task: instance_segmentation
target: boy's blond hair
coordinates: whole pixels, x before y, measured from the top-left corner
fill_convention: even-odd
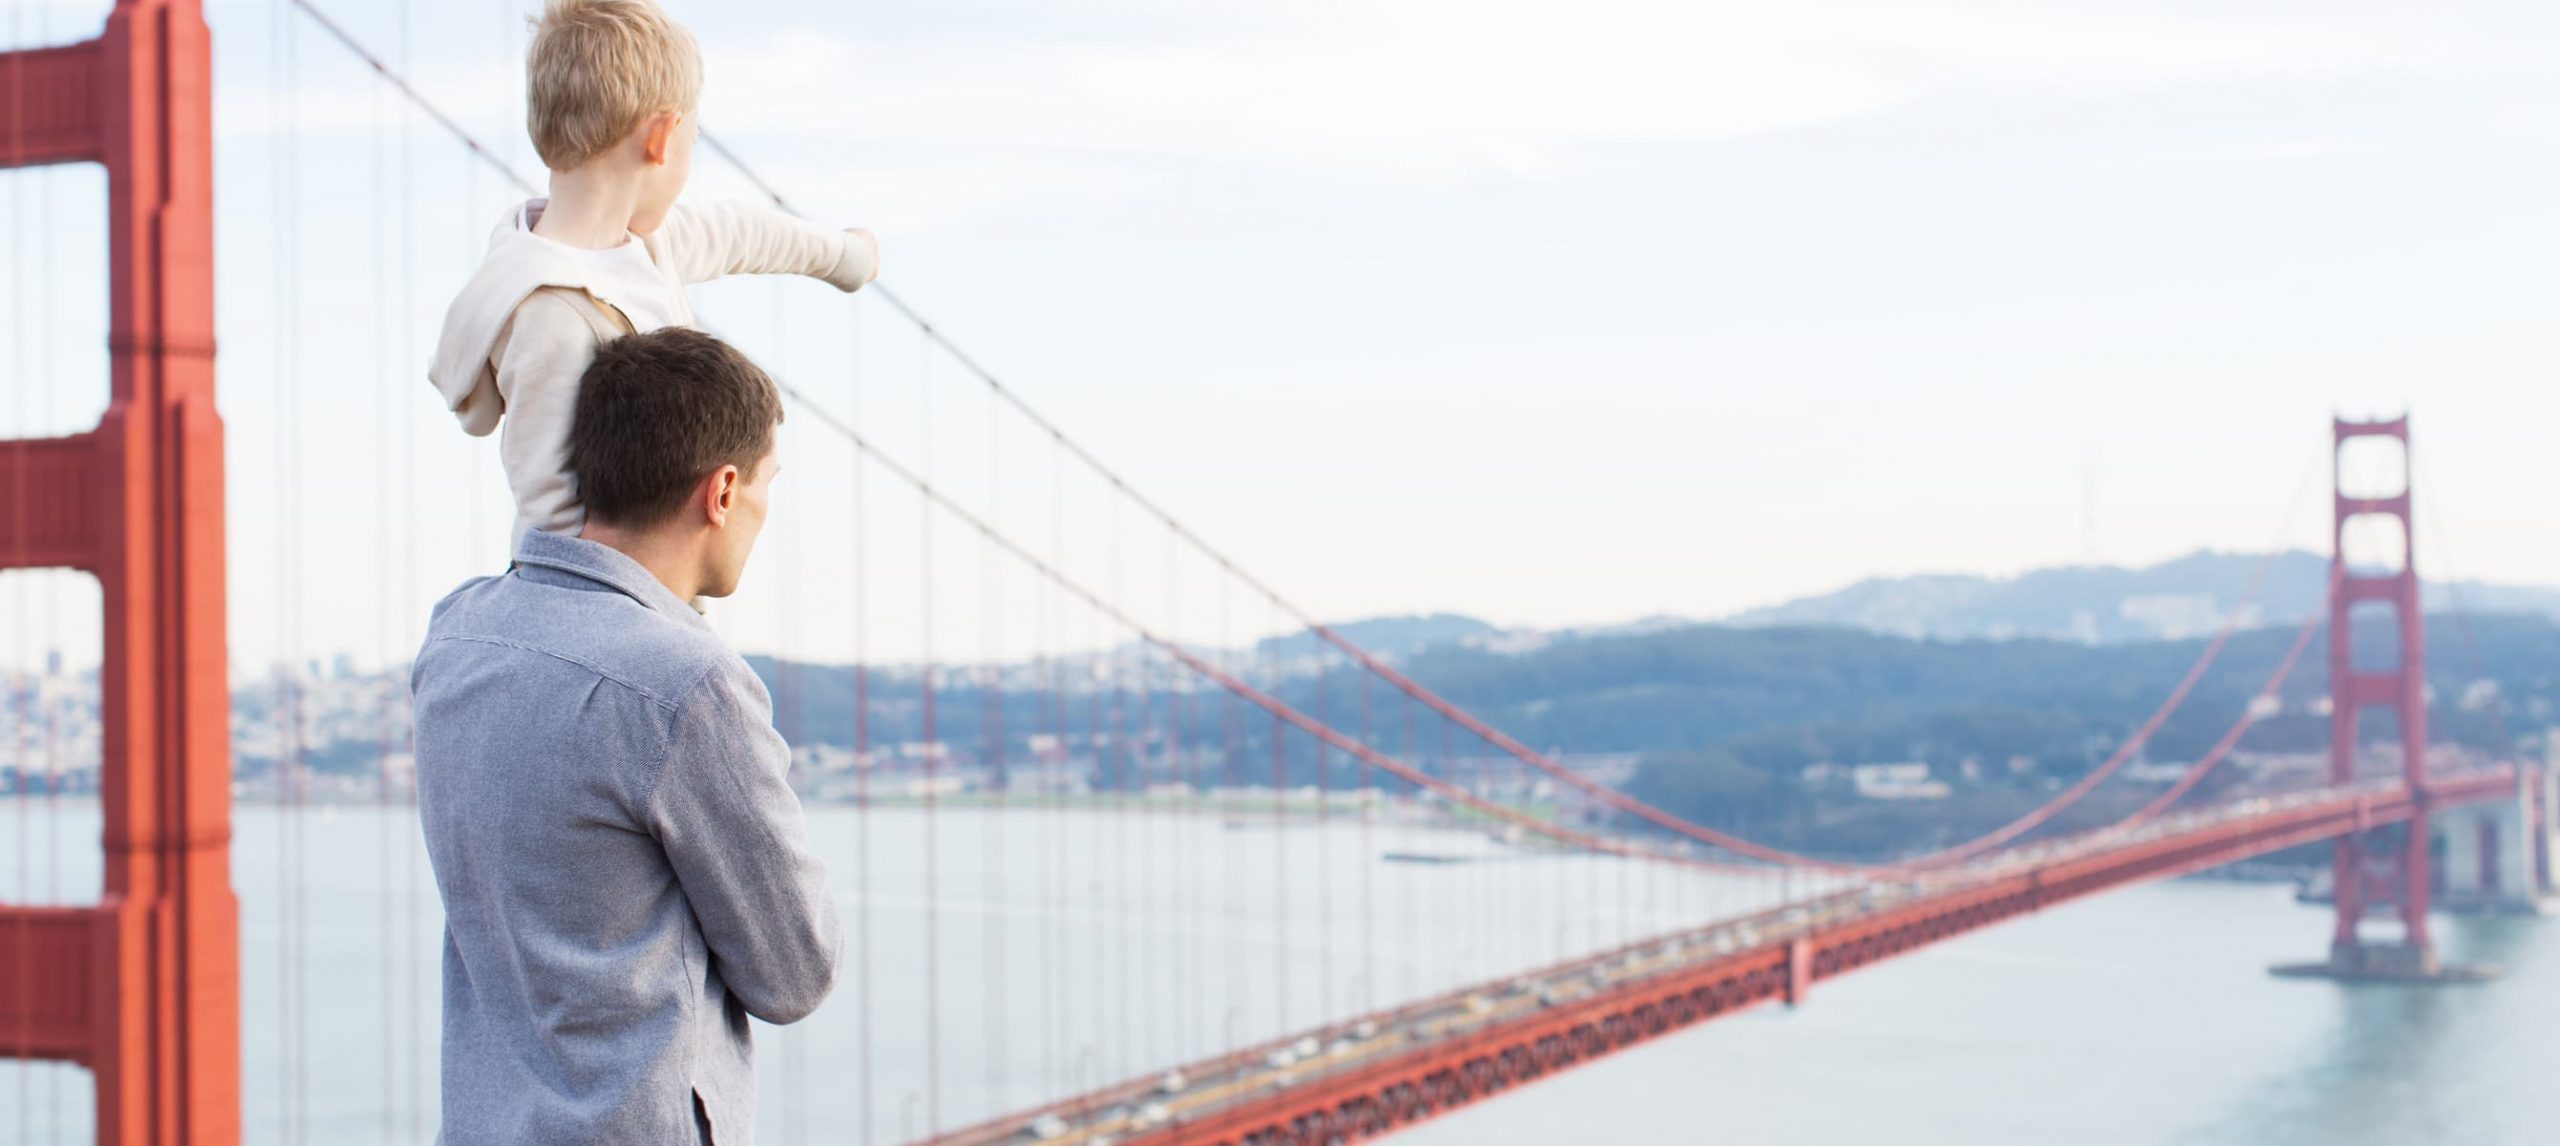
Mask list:
[[[691,34],[650,0],[547,0],[542,16],[536,21],[527,60],[528,128],[537,153],[550,170],[570,171],[605,153],[649,117],[665,112],[692,113],[697,110],[702,71],[699,48]]]

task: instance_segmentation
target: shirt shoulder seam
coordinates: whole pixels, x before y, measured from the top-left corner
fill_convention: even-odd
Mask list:
[[[650,770],[648,785],[642,796],[641,807],[645,818],[654,819],[657,809],[657,800],[664,776],[680,733],[673,727],[660,746],[660,757],[655,767]],[[665,706],[672,717],[671,726],[680,726],[683,718],[683,707],[686,702],[695,700],[723,666],[716,662],[703,665],[677,694],[681,699]]]
[[[484,635],[448,635],[434,637],[431,643],[474,643],[512,649],[546,657],[573,665],[624,688],[671,715],[679,709],[677,703],[640,684],[589,659],[519,641]],[[698,674],[693,682],[698,684],[700,678]]]

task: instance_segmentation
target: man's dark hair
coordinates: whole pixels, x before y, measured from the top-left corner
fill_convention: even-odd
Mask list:
[[[748,473],[771,452],[783,410],[776,384],[738,349],[711,335],[681,326],[624,336],[602,345],[581,379],[569,441],[568,466],[589,519],[632,528],[653,525],[673,514],[699,482],[726,464]]]

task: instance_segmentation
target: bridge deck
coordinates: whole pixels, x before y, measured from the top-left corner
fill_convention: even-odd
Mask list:
[[[1812,983],[2054,904],[2132,883],[2167,878],[2411,817],[2421,804],[2394,782],[2241,801],[2176,815],[2127,831],[2107,830],[2018,849],[1926,879],[1890,882],[1649,940],[1125,1082],[935,1138],[934,1146],[1038,1141],[1073,1146],[1165,1142],[1254,1146],[1344,1141],[1373,1136],[1646,1040],[1773,1000],[1797,1000]],[[2501,767],[2435,777],[2424,804],[2437,809],[2514,796],[2515,774]]]

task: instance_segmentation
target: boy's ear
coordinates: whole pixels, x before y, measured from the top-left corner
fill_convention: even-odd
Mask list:
[[[644,123],[643,160],[650,165],[664,165],[669,158],[675,133],[682,124],[681,114],[673,112],[661,112]]]

